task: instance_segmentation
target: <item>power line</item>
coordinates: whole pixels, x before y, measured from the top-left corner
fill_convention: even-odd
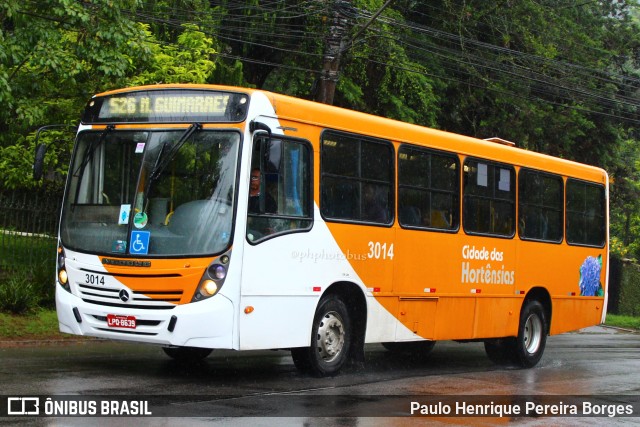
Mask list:
[[[431,77],[461,84],[470,84],[472,69],[491,74],[491,79],[504,84],[528,83],[531,94],[538,93],[536,97],[527,99],[534,101],[567,106],[554,100],[564,98],[568,104],[582,99],[586,102],[610,110],[619,110],[615,115],[579,108],[582,111],[636,123],[640,103],[636,97],[624,95],[623,90],[630,94],[640,89],[640,79],[582,65],[555,60],[490,44],[409,21],[400,21],[380,15],[379,20],[385,27],[374,29],[366,39],[358,41],[358,45],[365,43],[373,37],[390,39],[406,52],[407,57],[422,63],[432,62],[433,54],[442,59],[437,64],[452,71],[453,75],[445,76],[440,73],[430,73]],[[157,12],[145,10],[133,12],[122,10],[135,20],[181,30],[183,24],[190,23],[198,25],[201,31],[208,35],[229,43],[280,52],[292,62],[296,58],[312,62],[323,55],[307,50],[300,50],[301,43],[314,43],[318,45],[324,33],[309,32],[309,20],[321,21],[326,11],[314,1],[303,2],[304,10],[284,0],[259,3],[248,8],[245,2],[224,2],[227,8],[225,12],[215,11],[207,16],[214,26],[203,28],[192,10],[169,8]],[[313,69],[273,61],[267,61],[221,51],[217,56],[271,67],[317,74]],[[370,57],[365,58],[355,55],[356,59],[406,71],[425,74],[425,68],[399,67],[389,61],[377,61]],[[577,77],[618,88],[618,94],[596,87],[579,88],[574,81]],[[260,14],[270,14],[270,24],[263,27],[255,25]],[[366,10],[356,9],[353,17],[370,20],[373,15]],[[522,93],[517,90],[503,91],[500,94],[521,97]],[[474,86],[496,91],[485,83],[477,82]],[[170,10],[172,17],[165,17]]]

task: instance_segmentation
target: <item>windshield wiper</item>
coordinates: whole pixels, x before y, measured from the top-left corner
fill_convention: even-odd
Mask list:
[[[106,137],[115,127],[114,125],[107,125],[106,127],[100,135],[97,142],[92,141],[87,149],[84,154],[82,162],[73,174],[73,176],[77,176],[80,180],[83,174],[87,164],[92,160],[95,150],[105,141]]]
[[[169,152],[163,157],[164,152],[168,142],[164,143],[156,160],[156,162],[149,176],[149,179],[147,185],[147,190],[152,182],[158,179],[159,177],[184,144],[193,134],[195,132],[203,128],[200,123],[194,123],[187,128],[178,141],[173,146]]]
[[[144,191],[144,198],[147,199],[152,183],[160,177],[162,173],[170,163],[180,149],[196,131],[202,130],[202,125],[199,123],[192,123],[184,132],[178,140],[165,155],[165,148],[169,145],[168,141],[163,144],[161,148],[155,163],[149,175]]]

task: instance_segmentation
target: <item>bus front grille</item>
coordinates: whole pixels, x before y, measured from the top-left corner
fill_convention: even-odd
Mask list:
[[[140,309],[155,309],[162,310],[173,309],[180,302],[183,292],[180,290],[160,291],[147,291],[143,290],[133,291],[127,291],[118,288],[98,287],[81,284],[77,284],[80,298],[87,303],[111,307],[131,308]]]

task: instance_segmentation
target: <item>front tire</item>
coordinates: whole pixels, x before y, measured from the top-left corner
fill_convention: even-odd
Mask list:
[[[170,357],[175,360],[179,362],[184,362],[189,363],[198,362],[206,358],[212,351],[212,349],[203,348],[195,347],[162,347],[163,351]]]
[[[347,309],[343,301],[335,295],[330,295],[321,301],[316,311],[313,322],[311,334],[311,347],[292,348],[291,352],[294,363],[299,370],[318,376],[328,376],[337,374],[347,362],[352,344],[352,323]]]

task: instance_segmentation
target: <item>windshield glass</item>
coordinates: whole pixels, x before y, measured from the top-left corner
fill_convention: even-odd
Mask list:
[[[61,226],[61,237],[64,244],[72,249],[101,254],[116,254],[140,256],[194,256],[220,253],[228,247],[231,239],[236,171],[240,134],[234,131],[205,130],[193,128],[164,131],[127,131],[83,132],[78,137],[64,205]]]

